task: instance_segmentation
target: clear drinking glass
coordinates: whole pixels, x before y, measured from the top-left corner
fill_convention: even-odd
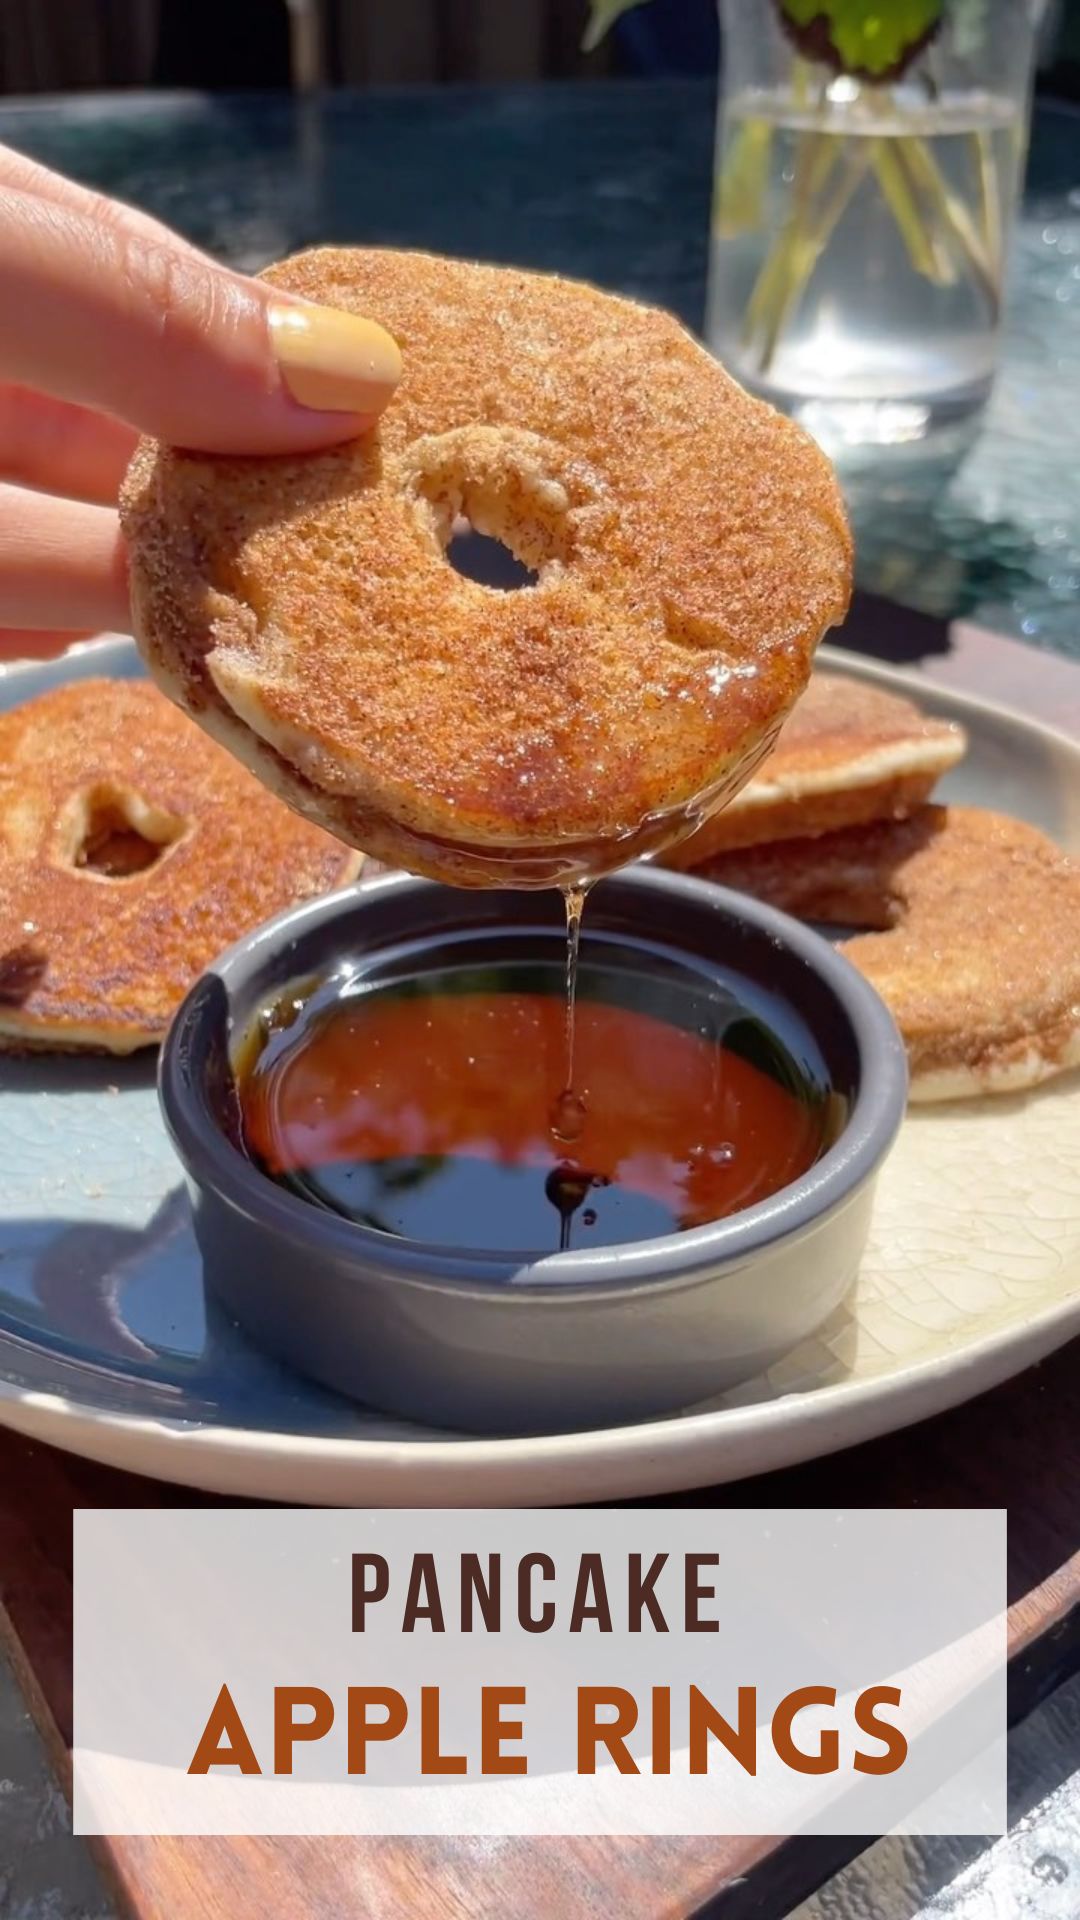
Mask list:
[[[970,440],[994,376],[1007,244],[1025,161],[1032,76],[1041,0],[948,0],[939,29],[902,71],[878,80],[840,70],[785,32],[776,0],[721,0],[723,55],[707,330],[710,345],[741,382],[802,422],[842,466],[883,459],[888,449],[938,449]]]

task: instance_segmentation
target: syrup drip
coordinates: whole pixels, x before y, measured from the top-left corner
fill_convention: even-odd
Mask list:
[[[584,1093],[575,1087],[575,1053],[577,982],[582,918],[590,882],[580,882],[562,889],[566,915],[567,936],[566,979],[565,1054],[564,1085],[554,1105],[551,1117],[551,1132],[556,1141],[564,1145],[573,1145],[580,1137],[588,1112]]]
[[[560,1251],[567,1251],[571,1243],[571,1228],[574,1215],[592,1191],[608,1188],[613,1184],[610,1176],[585,1172],[573,1162],[567,1160],[557,1164],[548,1175],[545,1184],[545,1196],[560,1215]],[[585,1226],[595,1226],[598,1217],[596,1207],[584,1209],[582,1220]]]
[[[560,1216],[559,1251],[569,1250],[573,1215],[582,1204],[592,1185],[592,1177],[578,1168],[571,1161],[561,1161],[548,1175],[545,1182],[545,1194]]]

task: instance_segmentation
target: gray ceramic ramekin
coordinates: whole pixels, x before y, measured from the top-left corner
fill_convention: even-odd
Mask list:
[[[195,984],[175,1019],[162,1056],[160,1091],[165,1121],[188,1176],[207,1284],[256,1341],[306,1374],[372,1406],[440,1427],[508,1433],[608,1425],[693,1405],[762,1370],[814,1331],[836,1306],[855,1276],[868,1231],[874,1180],[901,1123],[907,1093],[905,1052],[887,1010],[866,981],[819,936],[770,908],[683,875],[640,866],[603,881],[589,899],[584,940],[607,936],[715,962],[789,1000],[815,1038],[835,1088],[846,1100],[846,1119],[835,1141],[805,1174],[764,1202],[707,1226],[641,1243],[532,1257],[445,1248],[394,1238],[321,1209],[271,1181],[242,1151],[230,1052],[258,1009],[288,984],[351,956],[488,931],[537,929],[548,943],[562,920],[559,896],[457,891],[395,874],[289,911],[241,941]]]

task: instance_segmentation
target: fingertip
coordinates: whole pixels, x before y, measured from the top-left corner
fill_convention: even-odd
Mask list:
[[[310,302],[271,302],[267,316],[272,346],[282,384],[292,399],[307,410],[351,416],[370,425],[389,405],[403,374],[401,350],[392,335],[374,319]]]

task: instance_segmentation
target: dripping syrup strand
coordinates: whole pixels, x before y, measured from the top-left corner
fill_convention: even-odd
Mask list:
[[[576,996],[581,926],[586,896],[586,888],[580,886],[566,890],[564,896],[567,930],[566,1015],[566,1064],[564,1078],[565,1091],[572,1094],[574,1081],[576,1013]]]
[[[550,1128],[557,1141],[570,1145],[579,1137],[586,1114],[585,1102],[574,1086],[577,981],[581,926],[589,884],[581,882],[563,889],[567,932],[565,1045],[563,1087],[555,1103]]]

